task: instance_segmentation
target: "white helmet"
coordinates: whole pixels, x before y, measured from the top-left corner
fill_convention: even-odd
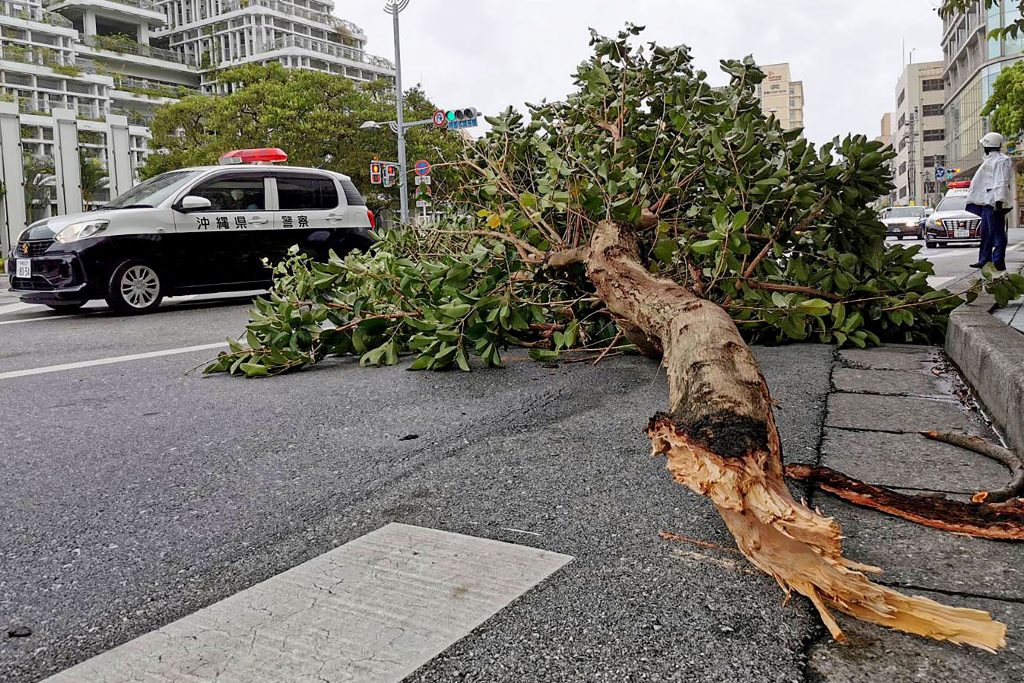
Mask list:
[[[1001,148],[1004,144],[1005,141],[1003,136],[996,132],[990,132],[983,137],[979,142],[983,148]]]

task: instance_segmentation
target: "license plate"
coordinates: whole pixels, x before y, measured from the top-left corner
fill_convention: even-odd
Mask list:
[[[969,231],[967,227],[962,228],[958,227],[954,229],[954,237],[959,238],[965,238],[969,237]]]
[[[25,259],[16,259],[16,277],[21,278],[31,278],[31,260]]]

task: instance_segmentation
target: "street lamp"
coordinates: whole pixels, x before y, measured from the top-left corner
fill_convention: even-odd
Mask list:
[[[410,0],[389,0],[385,6],[385,11],[393,16],[395,51],[396,83],[396,113],[397,119],[395,128],[398,138],[398,149],[400,200],[400,215],[402,224],[408,224],[408,196],[406,180],[407,168],[405,141],[404,102],[404,95],[402,85],[402,69],[401,60],[399,14],[409,6]]]

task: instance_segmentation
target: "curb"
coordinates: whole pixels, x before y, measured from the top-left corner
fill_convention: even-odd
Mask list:
[[[1024,339],[1024,335],[998,320],[990,312],[995,304],[993,297],[982,293],[974,302],[962,305],[950,315],[945,344],[946,352],[959,368],[1013,448],[1019,453],[1024,453]]]

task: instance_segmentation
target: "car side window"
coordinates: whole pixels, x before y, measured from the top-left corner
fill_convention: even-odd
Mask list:
[[[339,204],[339,196],[334,180],[322,176],[304,175],[276,175],[279,210],[284,211],[307,210],[327,210],[337,208]]]
[[[235,211],[260,211],[266,209],[264,176],[257,174],[239,175],[219,176],[201,184],[189,192],[190,195],[203,197],[209,200],[212,206],[208,211],[218,211],[222,212]]]

